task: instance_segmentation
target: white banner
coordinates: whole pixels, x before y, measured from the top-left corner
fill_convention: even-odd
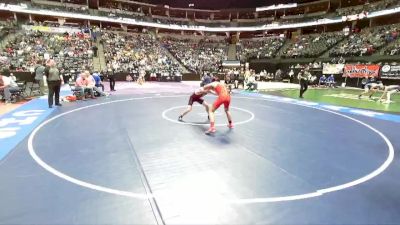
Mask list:
[[[229,61],[227,60],[222,62],[222,66],[229,67],[239,67],[241,65],[240,62],[241,61]]]
[[[76,33],[81,32],[81,30],[77,28],[69,27],[56,27],[40,26],[22,25],[22,28],[25,30],[33,30],[42,32],[53,33],[66,33],[64,32],[72,33]]]
[[[344,64],[324,64],[323,67],[323,74],[329,74],[327,75],[336,74],[342,74],[343,72]]]

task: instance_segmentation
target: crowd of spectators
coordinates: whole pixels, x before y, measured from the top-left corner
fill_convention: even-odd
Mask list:
[[[154,22],[162,24],[187,25],[188,26],[196,24],[196,20],[186,19],[183,17],[175,17],[162,14],[163,15],[154,16],[147,10],[144,11],[142,6],[126,2],[110,1],[102,1],[99,10],[99,15],[117,18],[124,17],[131,18],[147,22]],[[381,0],[361,5],[353,6],[344,8],[340,8],[330,15],[322,14],[324,15],[308,16],[307,14],[291,15],[279,17],[273,17],[274,22],[281,24],[316,21],[320,19],[340,16],[344,16],[364,13],[366,15],[370,12],[394,7],[400,5],[400,1],[396,0]],[[89,10],[85,0],[67,0],[58,2],[58,5],[47,5],[35,3],[24,3],[31,7],[66,12],[89,14]],[[254,17],[254,14],[250,12],[239,12],[239,18],[246,20],[244,25],[249,25],[248,22],[252,25],[265,25],[265,20],[259,21],[259,19]],[[207,23],[207,26],[229,27],[235,19],[230,19],[232,20],[227,22],[225,21]],[[203,20],[201,24],[200,21],[197,25],[205,25]],[[101,11],[105,9],[108,11]]]
[[[74,5],[67,3],[61,3],[57,5],[47,5],[35,3],[31,2],[33,3],[30,3],[30,7],[33,8],[38,9],[55,11],[60,12],[64,12],[85,14],[89,14],[89,11],[88,6],[82,5]]]
[[[342,57],[361,56],[367,56],[371,55],[375,53],[380,49],[387,44],[392,42],[398,39],[400,30],[399,24],[394,24],[396,25],[383,26],[371,28],[367,28],[359,32],[357,31],[353,33],[343,42],[330,51],[330,56],[333,57],[344,56]]]
[[[157,74],[163,76],[180,76],[181,72],[179,64],[173,61],[166,52],[167,50],[161,47],[160,42],[155,37],[150,34],[131,34],[112,32],[104,32],[102,35],[102,39],[107,66],[107,70],[112,71],[115,73],[130,73],[135,75],[143,73],[152,74],[150,75]]]
[[[0,40],[2,40],[9,34],[13,32],[15,32],[16,26],[14,22],[9,20],[7,21],[1,21],[0,24]]]
[[[195,72],[204,71],[217,71],[220,66],[222,61],[227,59],[227,48],[225,40],[219,40],[203,39],[199,40],[193,39],[175,39],[170,37],[168,38],[163,38],[162,40],[163,46],[171,52],[173,56],[177,59],[188,69]]]
[[[338,16],[344,16],[360,14],[364,13],[366,14],[369,12],[377,11],[381,10],[395,7],[400,5],[400,2],[397,0],[382,0],[376,2],[364,4],[364,5],[353,6],[344,8],[340,8],[336,10]]]
[[[148,22],[152,22],[162,24],[189,25],[188,21],[183,21],[183,18],[177,18],[165,16],[158,16],[154,17],[148,14],[147,15],[143,12],[142,8],[131,4],[119,4],[115,2],[105,2],[99,9],[99,14],[103,16],[111,17],[116,18],[129,18],[134,19],[140,21]]]
[[[322,53],[336,44],[345,37],[342,32],[334,32],[332,33],[327,33],[307,35],[303,35],[295,38],[290,44],[286,51],[282,52],[282,58],[294,58],[303,57],[308,58],[317,57],[322,54]]]
[[[201,25],[221,27],[227,27],[238,24],[234,19],[226,21],[222,21],[217,22],[210,20],[211,23],[205,23],[203,19],[201,22],[195,20],[182,17],[177,17],[165,15],[164,14],[156,16],[151,15],[150,11],[146,10],[144,11],[140,5],[126,2],[105,1],[101,3],[98,13],[98,15],[117,18],[122,18],[124,17],[146,22],[153,22],[161,24],[184,25],[188,26],[195,25]],[[273,17],[274,23],[285,24],[303,22],[309,22],[316,21],[323,18],[328,18],[340,16],[345,16],[364,13],[365,17],[370,12],[394,7],[400,5],[400,1],[396,0],[382,0],[374,2],[360,5],[337,9],[336,12],[331,15],[323,14],[324,15],[309,16],[306,14],[293,15],[278,17]],[[33,7],[39,9],[44,9],[56,11],[88,14],[90,13],[85,0],[65,0],[67,1],[62,1],[56,5],[47,5],[35,3],[26,3],[29,7]],[[254,25],[265,25],[265,21],[257,18],[252,18],[255,16],[251,13],[242,12],[238,14],[240,19],[246,19],[239,24],[245,26]]]
[[[384,52],[385,55],[400,55],[400,39],[397,39],[395,43],[392,45],[387,47]]]
[[[13,70],[25,72],[34,72],[37,62],[53,58],[57,62],[57,67],[61,69],[61,73],[67,76],[72,75],[84,68],[92,68],[92,56],[91,43],[89,38],[85,33],[69,34],[68,33],[62,34],[44,33],[37,31],[25,31],[19,33],[5,45],[4,51],[0,52],[0,62],[1,66],[6,66]]]
[[[274,58],[279,50],[283,45],[285,41],[285,38],[281,37],[269,37],[265,38],[262,38],[242,40],[240,44],[238,53],[239,59],[251,59],[270,58]]]
[[[151,20],[147,19],[141,9],[142,8],[137,8],[129,7],[132,5],[128,4],[120,4],[117,2],[110,1],[106,1],[102,3],[102,4],[99,8],[99,15],[104,16],[116,18],[124,17],[138,20],[143,21],[151,22]]]

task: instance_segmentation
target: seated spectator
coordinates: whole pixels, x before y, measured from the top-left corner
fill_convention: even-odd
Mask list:
[[[257,83],[255,79],[255,74],[252,74],[248,77],[246,85],[247,87],[246,91],[247,90],[252,91],[257,90]]]
[[[334,77],[334,75],[330,75],[326,80],[326,85],[329,87],[336,87],[336,83]]]
[[[92,75],[95,81],[95,87],[100,88],[101,86],[101,89],[104,93],[104,86],[101,79],[100,75],[96,70]]]
[[[158,74],[169,74],[166,80],[175,80],[170,77],[175,75],[180,69],[180,65],[174,60],[172,58],[165,48],[161,47],[159,41],[149,34],[121,34],[110,32],[104,32],[102,36],[106,62],[108,68],[112,68],[115,73],[123,72],[124,73],[135,74],[135,76],[139,75],[139,72],[147,74],[153,73]]]
[[[89,76],[90,74],[84,72],[83,74],[82,72],[76,80],[75,86],[80,92],[80,97],[83,101],[84,100],[86,99],[85,94],[86,91],[88,91],[91,98],[95,99],[93,87],[94,85],[92,84],[91,84],[91,80],[89,80]]]
[[[275,57],[278,51],[283,45],[285,41],[285,38],[277,37],[268,37],[264,38],[246,39],[242,42],[242,43],[239,49],[240,55],[239,53],[240,59],[254,59],[271,58]]]
[[[400,31],[399,24],[394,25],[389,25],[363,29],[361,32],[355,32],[348,37],[347,39],[331,50],[330,49],[329,55],[332,57],[345,56],[343,57],[360,56],[367,56],[371,55],[375,53],[389,43],[398,40],[398,32]],[[396,50],[392,52],[392,49],[388,48],[384,53],[388,54],[396,54]]]
[[[320,55],[325,51],[340,41],[344,36],[342,32],[333,32],[331,33],[327,33],[307,35],[303,35],[298,37],[292,41],[286,51],[283,52],[281,56],[284,58],[297,58],[301,57],[310,58],[316,57]],[[312,65],[312,68],[315,68],[319,66],[319,63],[316,63],[316,66]]]
[[[32,72],[33,74],[40,63],[51,58],[55,60],[58,68],[64,68],[62,73],[62,75],[69,76],[77,71],[81,71],[83,67],[92,67],[92,57],[90,53],[90,46],[89,37],[86,35],[81,36],[74,33],[67,33],[67,35],[50,33],[44,33],[37,31],[28,31],[18,33],[5,44],[6,51],[0,53],[1,57],[0,64],[6,63],[12,66],[15,70],[25,72]]]
[[[152,72],[150,74],[150,81],[156,81],[157,80],[157,76],[156,73]],[[133,80],[131,76],[130,76],[132,80],[128,81],[131,82]]]
[[[326,79],[327,79],[325,75],[322,75],[319,80],[318,86],[320,86],[324,85],[325,87],[326,83]]]
[[[100,88],[96,86],[96,82],[95,78],[91,75],[89,71],[85,71],[84,73],[88,82],[87,87],[92,88],[92,90],[96,92],[101,96],[108,96],[108,94],[107,94],[100,89]],[[100,79],[99,75],[98,77],[97,75],[98,79]]]
[[[126,81],[128,82],[132,82],[133,80],[132,76],[129,74],[127,75],[126,76]],[[152,75],[151,77],[153,77]],[[153,73],[152,72],[152,74],[153,74]]]
[[[12,93],[19,91],[20,89],[13,79],[11,77],[3,76],[5,75],[0,75],[0,91],[1,89],[4,93],[5,104],[11,103],[11,99]]]
[[[215,72],[217,71],[222,60],[227,60],[227,47],[224,40],[216,39],[217,40],[209,39],[205,38],[200,40],[192,39],[177,39],[170,37],[164,37],[162,41],[165,47],[171,52],[174,57],[178,60],[189,70],[195,72],[206,71]]]

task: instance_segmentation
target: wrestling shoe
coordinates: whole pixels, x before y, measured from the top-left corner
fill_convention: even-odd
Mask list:
[[[215,127],[211,127],[204,133],[207,134],[212,134],[216,132],[216,131]]]
[[[183,121],[183,117],[181,116],[180,116],[177,118],[179,119],[177,120],[182,122]]]
[[[227,125],[229,127],[227,128],[233,129],[234,127],[233,123],[231,123]]]

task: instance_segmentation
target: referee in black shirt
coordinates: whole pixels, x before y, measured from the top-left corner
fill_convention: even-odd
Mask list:
[[[303,69],[299,72],[298,77],[300,85],[300,92],[299,97],[302,98],[303,98],[303,94],[307,91],[308,87],[308,83],[311,76],[311,75],[308,68],[304,69]]]
[[[63,78],[60,74],[60,72],[56,66],[56,62],[53,60],[49,60],[47,64],[47,66],[44,72],[46,77],[47,77],[47,82],[49,91],[48,94],[48,102],[49,108],[53,108],[53,98],[55,98],[55,105],[58,106],[62,106],[60,102],[60,92],[61,86],[63,83]]]

